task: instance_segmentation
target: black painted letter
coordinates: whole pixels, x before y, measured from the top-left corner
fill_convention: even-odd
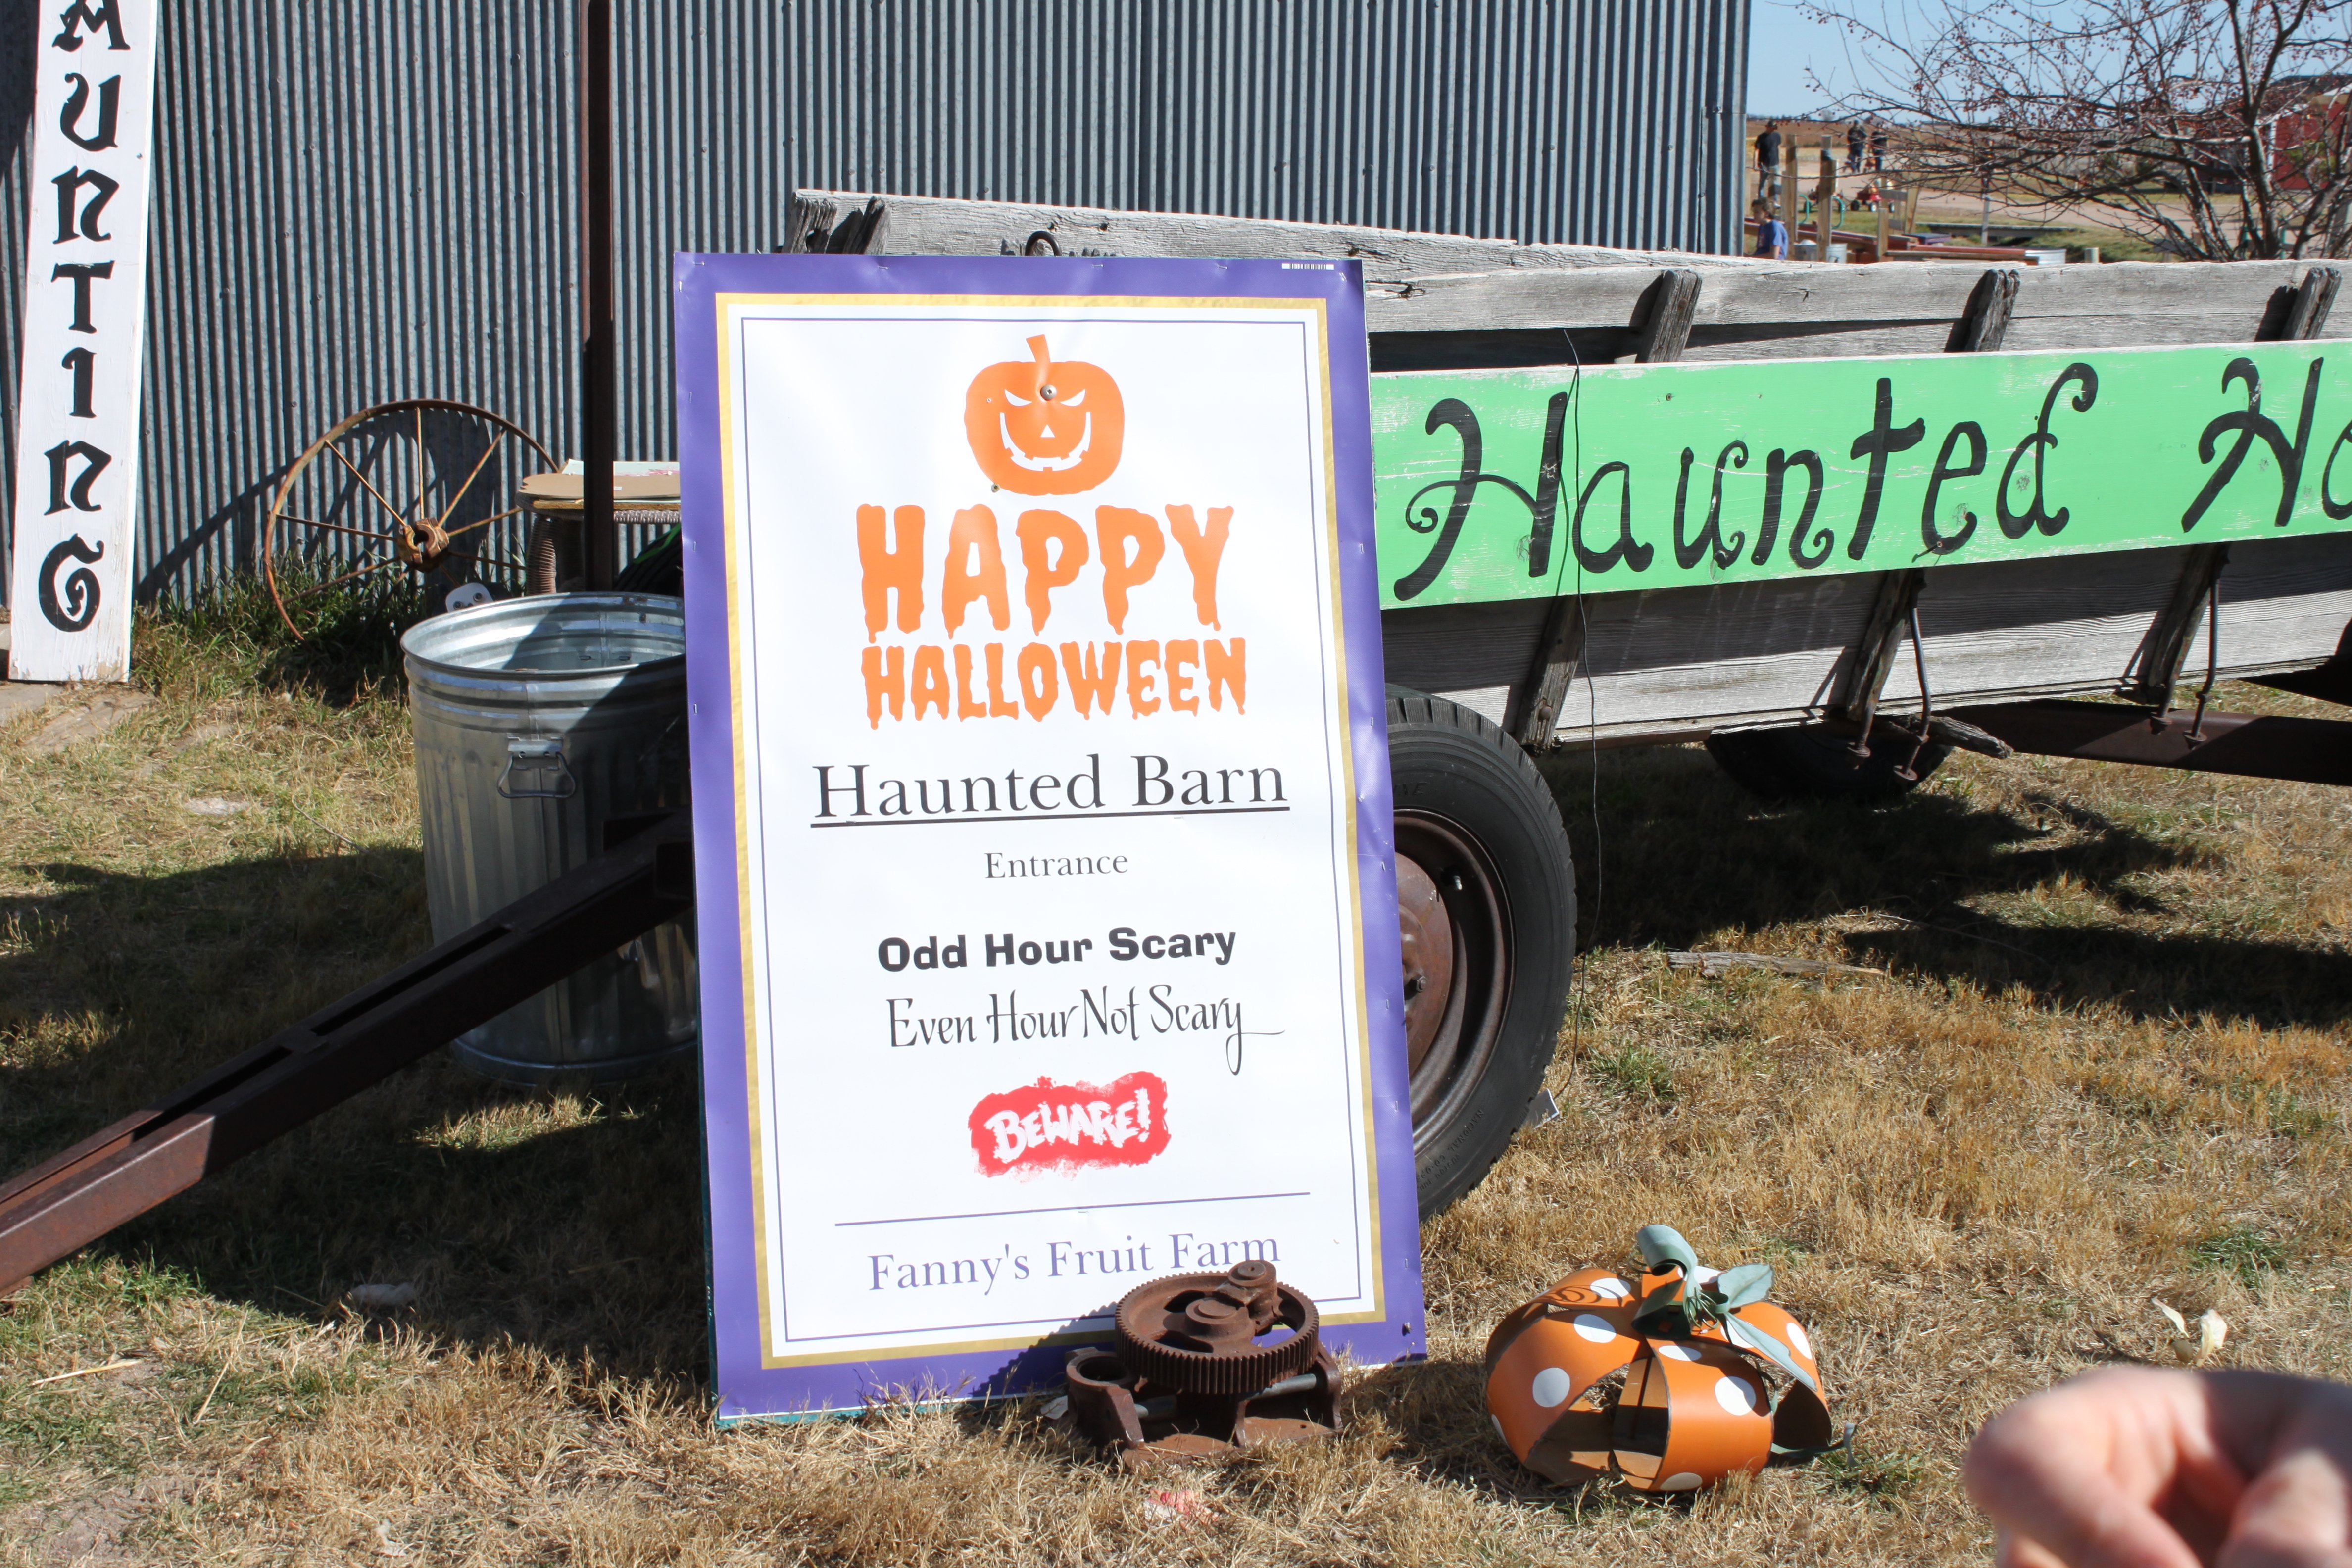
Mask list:
[[[99,171],[71,168],[51,180],[57,188],[58,244],[68,243],[77,237],[77,226],[80,237],[102,242],[113,237],[99,231],[97,226],[105,206],[119,188],[119,183]],[[75,205],[81,185],[90,185],[93,194],[83,203],[77,221]]]
[[[111,77],[99,87],[98,127],[94,136],[86,137],[77,129],[90,95],[89,80],[79,73],[68,73],[64,79],[76,85],[60,112],[59,130],[68,139],[88,151],[102,151],[116,145],[121,77]]]
[[[1929,554],[1947,555],[1964,545],[1979,525],[1977,515],[1963,509],[1959,513],[1963,525],[1952,533],[1943,533],[1937,525],[1937,510],[1940,487],[1948,479],[1973,477],[1985,471],[1988,448],[1981,426],[1972,420],[1957,423],[1942,443],[1928,484],[1921,515],[1922,542]],[[1951,459],[1956,447],[1964,437],[1969,443],[1971,455],[1965,466],[1952,467]]]
[[[1891,379],[1881,376],[1876,383],[1873,429],[1854,440],[1849,455],[1857,458],[1868,457],[1869,462],[1864,494],[1847,549],[1849,558],[1859,562],[1865,556],[1882,500],[1887,458],[1891,454],[1906,450],[1923,441],[1926,428],[1924,417],[1899,428],[1892,426],[1893,400]]]
[[[2221,386],[2225,393],[2234,381],[2245,384],[2247,403],[2245,409],[2214,417],[2200,437],[2200,463],[2212,463],[2221,436],[2235,430],[2239,437],[2183,516],[2183,531],[2191,531],[2237,472],[2254,439],[2260,438],[2270,449],[2281,470],[2282,492],[2274,518],[2275,526],[2287,527],[2299,489],[2325,360],[2315,360],[2309,368],[2295,435],[2291,443],[2276,422],[2261,413],[2262,386],[2258,369],[2249,358],[2239,357],[2226,367]]]
[[[1996,493],[1997,521],[2005,536],[2015,541],[2037,527],[2044,536],[2054,536],[2069,523],[2070,510],[2063,507],[2053,514],[2045,509],[2043,453],[2057,447],[2059,438],[2049,432],[2049,423],[2059,396],[2070,382],[2081,386],[2070,405],[2078,413],[2089,411],[2096,400],[2099,378],[2089,364],[2075,361],[2066,366],[2051,384],[2038,416],[2034,432],[2019,444],[2005,465]],[[2033,495],[2025,513],[2013,512],[2009,506],[2009,491],[2020,462],[2031,452],[2033,459]]]
[[[95,618],[100,596],[99,581],[88,566],[102,558],[103,542],[92,546],[76,535],[59,543],[46,555],[37,576],[37,597],[44,618],[60,631],[70,633],[84,630]],[[62,602],[58,593],[58,574],[69,559],[82,563],[65,578]]]
[[[1622,560],[1637,574],[1647,569],[1654,553],[1654,547],[1635,542],[1631,521],[1631,468],[1624,461],[1610,461],[1598,469],[1580,492],[1571,525],[1571,546],[1581,569],[1595,574],[1608,570]],[[1607,550],[1595,552],[1586,545],[1581,529],[1590,502],[1600,485],[1612,474],[1619,476],[1621,486],[1618,537]]]
[[[111,463],[110,455],[84,441],[61,442],[44,453],[50,465],[51,496],[45,516],[67,510],[69,502],[73,508],[89,512],[100,510],[97,503],[89,500],[89,490],[97,477]],[[68,461],[79,456],[86,466],[68,488],[67,478]]]

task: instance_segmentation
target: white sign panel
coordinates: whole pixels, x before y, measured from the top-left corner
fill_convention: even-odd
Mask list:
[[[1380,709],[1360,332],[1334,347],[1331,318],[1353,276],[1257,266],[1250,284],[1203,263],[1168,288],[1168,262],[1066,298],[994,298],[966,263],[890,261],[883,289],[907,289],[924,266],[966,284],[953,292],[715,293],[717,446],[713,510],[689,503],[689,609],[698,806],[733,805],[723,843],[698,832],[700,861],[734,865],[702,890],[706,1046],[713,1123],[744,1121],[744,1166],[713,1144],[714,1226],[743,1182],[745,1246],[719,1268],[722,1415],[856,1399],[874,1385],[1016,1385],[1021,1353],[1104,1331],[1108,1304],[1147,1279],[1263,1258],[1316,1300],[1335,1340],[1384,1361],[1418,1347],[1410,1123],[1402,1104],[1392,887],[1359,866],[1362,787],[1387,803],[1381,729],[1350,697]]]
[[[36,51],[36,86],[11,566],[9,676],[26,680],[121,680],[127,678],[149,201],[151,122],[157,21],[155,0],[75,0],[41,8]]]

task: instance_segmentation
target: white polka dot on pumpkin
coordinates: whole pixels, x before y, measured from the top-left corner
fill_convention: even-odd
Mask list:
[[[1798,1352],[1811,1359],[1815,1359],[1815,1352],[1803,1327],[1791,1320],[1787,1325],[1787,1332],[1790,1342]]]
[[[1664,1491],[1684,1491],[1696,1489],[1702,1485],[1702,1478],[1693,1472],[1680,1472],[1660,1482],[1658,1489]]]
[[[1612,1300],[1623,1299],[1631,1295],[1630,1287],[1620,1279],[1609,1278],[1592,1282],[1590,1288],[1595,1295]]]
[[[1679,1343],[1669,1342],[1656,1345],[1656,1352],[1661,1358],[1685,1363],[1696,1363],[1700,1358],[1699,1352],[1693,1347]]]
[[[1549,1409],[1559,1405],[1568,1397],[1574,1382],[1567,1371],[1559,1367],[1547,1367],[1537,1373],[1531,1384],[1530,1395],[1539,1406]]]
[[[1718,1381],[1713,1391],[1717,1401],[1727,1413],[1737,1415],[1753,1415],[1757,1412],[1758,1395],[1754,1386],[1742,1378],[1727,1375]]]
[[[1580,1337],[1595,1343],[1608,1343],[1619,1337],[1616,1328],[1606,1320],[1594,1313],[1585,1312],[1578,1315],[1573,1321],[1573,1329]]]
[[[1490,1418],[1498,1437],[1507,1445],[1507,1435],[1498,1415],[1490,1415]]]

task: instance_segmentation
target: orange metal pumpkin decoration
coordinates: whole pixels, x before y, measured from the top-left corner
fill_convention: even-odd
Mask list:
[[[1801,1323],[1764,1298],[1773,1281],[1769,1265],[1752,1264],[1719,1273],[1701,1267],[1678,1232],[1654,1225],[1636,1236],[1646,1270],[1630,1282],[1606,1268],[1581,1268],[1501,1321],[1488,1342],[1486,1403],[1504,1442],[1529,1468],[1555,1482],[1570,1483],[1616,1473],[1631,1489],[1654,1492],[1689,1491],[1736,1472],[1758,1472],[1771,1457],[1810,1458],[1836,1446],[1813,1347]],[[1776,1400],[1766,1379],[1768,1366],[1787,1376]]]
[[[1090,489],[1108,480],[1120,459],[1125,413],[1119,387],[1108,372],[1089,363],[1051,361],[1044,334],[1027,338],[1034,361],[992,363],[974,377],[967,391],[965,418],[968,443],[983,474],[1000,488],[1024,496],[1071,495]]]

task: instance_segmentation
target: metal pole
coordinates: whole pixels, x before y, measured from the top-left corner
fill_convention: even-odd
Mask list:
[[[594,592],[610,589],[617,565],[617,539],[614,513],[613,469],[616,440],[614,278],[613,15],[611,0],[583,0],[581,14],[582,104],[581,272],[582,283],[583,540],[587,586]]]

